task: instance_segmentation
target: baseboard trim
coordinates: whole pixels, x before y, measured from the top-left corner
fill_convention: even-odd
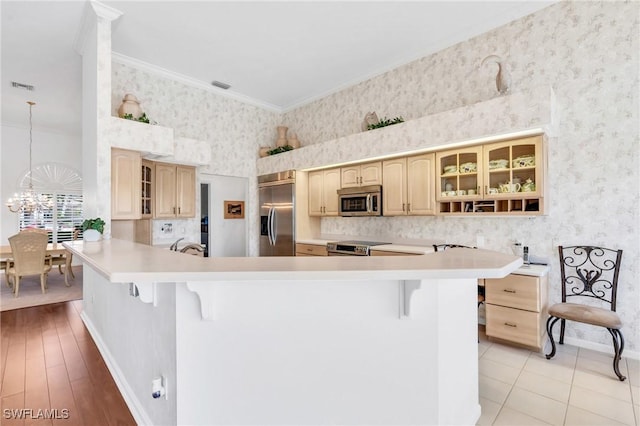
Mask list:
[[[593,342],[580,339],[573,338],[565,336],[564,340],[565,344],[596,351],[608,354],[613,355],[614,352],[612,344],[608,345]],[[634,351],[630,351],[625,348],[623,352],[622,357],[636,360],[640,361],[640,352]]]
[[[80,315],[86,327],[93,339],[109,370],[133,417],[138,425],[153,425],[153,423],[141,404],[127,381],[125,376],[105,344],[89,317],[88,317],[84,311]]]

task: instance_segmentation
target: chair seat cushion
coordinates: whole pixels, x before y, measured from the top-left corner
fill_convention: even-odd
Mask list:
[[[16,271],[14,267],[10,267],[7,271],[8,274],[11,275],[16,275]],[[47,273],[51,271],[51,265],[45,265],[42,272],[45,273]],[[28,274],[31,275],[37,275],[40,273],[34,273],[32,274]]]
[[[621,329],[622,323],[617,313],[610,310],[586,305],[571,303],[559,303],[553,305],[549,310],[549,315],[560,318],[589,324],[614,329]]]

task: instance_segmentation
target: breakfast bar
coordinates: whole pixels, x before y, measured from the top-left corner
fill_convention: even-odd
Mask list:
[[[69,242],[64,245],[84,263],[84,307],[82,316],[138,424],[189,424],[193,425],[240,424],[475,424],[479,417],[476,297],[478,278],[503,278],[522,264],[520,257],[486,250],[454,249],[422,256],[356,257],[285,257],[204,258],[114,239],[97,242]]]

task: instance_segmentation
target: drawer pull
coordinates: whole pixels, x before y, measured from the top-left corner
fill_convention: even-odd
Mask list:
[[[511,293],[515,294],[516,292],[516,290],[510,289],[503,289],[503,292]]]
[[[311,248],[307,248],[307,252],[308,251],[310,252],[314,250]]]
[[[512,323],[506,322],[505,321],[504,325],[510,327],[516,328],[517,326],[517,325]]]

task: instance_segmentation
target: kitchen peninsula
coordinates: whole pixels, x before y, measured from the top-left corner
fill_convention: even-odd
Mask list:
[[[64,245],[84,262],[84,303],[83,318],[139,424],[474,424],[479,417],[476,306],[477,278],[503,278],[521,265],[520,257],[484,250],[453,249],[424,256],[355,257],[290,257],[202,258],[115,239],[95,243],[69,242]],[[152,380],[161,377],[167,393],[158,399],[152,398]]]

